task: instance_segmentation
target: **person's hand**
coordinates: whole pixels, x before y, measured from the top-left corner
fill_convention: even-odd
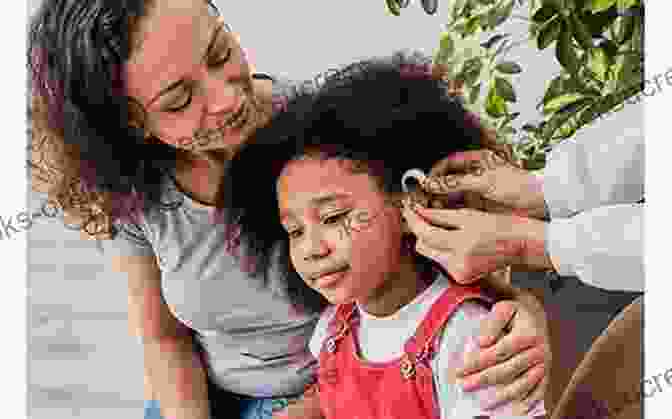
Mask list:
[[[526,415],[538,402],[543,400],[548,386],[548,378],[551,362],[551,355],[546,318],[541,304],[530,294],[525,294],[521,301],[501,301],[494,306],[490,314],[482,324],[477,347],[466,353],[463,367],[457,371],[458,382],[466,392],[491,386],[485,394],[489,395],[488,400],[482,401],[482,407],[487,410],[494,409],[505,404],[517,415]]]
[[[446,199],[437,200],[438,207],[447,207],[441,202],[446,200],[464,203],[468,208],[479,209],[489,212],[514,214],[527,217],[544,218],[546,214],[543,192],[542,179],[531,172],[515,166],[493,151],[488,149],[477,150],[454,153],[435,164],[426,180],[421,185],[426,192]]]
[[[546,226],[544,222],[528,218],[501,214],[492,214],[467,208],[457,209],[426,209],[413,202],[405,201],[402,213],[409,229],[417,239],[415,247],[416,251],[440,264],[452,277],[456,282],[463,284],[473,283],[486,275],[510,266],[523,270],[538,270],[553,269],[553,265],[545,250],[545,240]]]

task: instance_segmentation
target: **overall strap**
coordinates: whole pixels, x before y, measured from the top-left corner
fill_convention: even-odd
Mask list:
[[[483,294],[481,287],[477,286],[466,286],[455,284],[451,284],[449,288],[445,290],[441,296],[432,306],[429,312],[422,321],[414,335],[406,343],[404,348],[407,355],[420,361],[433,358],[435,350],[434,345],[436,337],[441,330],[443,325],[448,321],[455,311],[464,301],[472,299],[480,300],[486,302],[491,302],[491,300]]]
[[[325,350],[330,353],[334,353],[338,342],[351,330],[356,312],[356,306],[354,302],[337,306],[335,314],[330,321],[327,330],[327,337],[323,344],[323,351]]]

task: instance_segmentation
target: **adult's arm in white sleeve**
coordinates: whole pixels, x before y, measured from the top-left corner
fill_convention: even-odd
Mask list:
[[[557,273],[561,275],[576,276],[585,284],[608,290],[644,292],[644,265],[643,232],[644,204],[618,204],[605,206],[582,212],[570,218],[555,218],[547,225],[546,244],[548,253]]]
[[[587,127],[578,132],[575,138],[567,140],[557,145],[550,151],[546,166],[543,170],[543,193],[551,218],[569,217],[580,212],[607,205],[639,202],[644,196],[644,136],[641,124],[633,123],[633,119],[641,116],[641,108],[633,105],[591,126]]]

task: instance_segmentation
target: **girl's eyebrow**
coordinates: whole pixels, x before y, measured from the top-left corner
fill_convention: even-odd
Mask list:
[[[313,198],[310,202],[314,205],[320,207],[334,202],[340,200],[350,198],[350,195],[346,193],[335,193]]]
[[[310,199],[310,205],[317,207],[322,207],[326,205],[331,204],[340,200],[347,199],[351,198],[350,194],[344,193],[332,193]],[[288,218],[293,218],[293,214],[291,210],[282,210],[279,215],[280,221],[283,222]]]

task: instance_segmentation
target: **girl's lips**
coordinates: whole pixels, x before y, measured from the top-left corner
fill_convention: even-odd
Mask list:
[[[347,274],[348,270],[347,268],[336,272],[318,277],[316,280],[316,285],[320,288],[328,288],[333,286],[343,278]]]

